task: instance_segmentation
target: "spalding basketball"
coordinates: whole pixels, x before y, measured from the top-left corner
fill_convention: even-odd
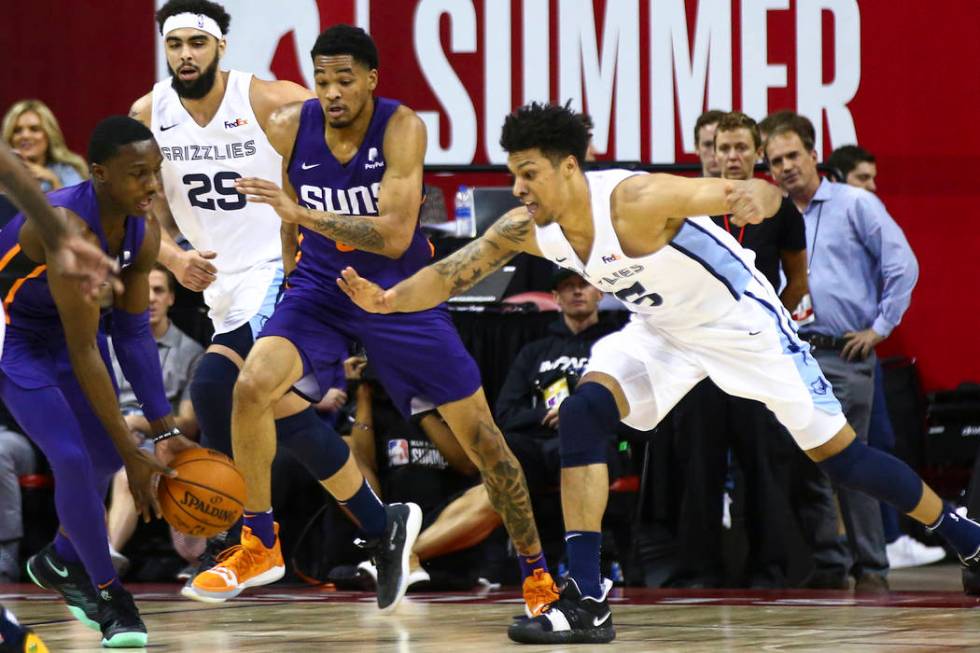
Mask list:
[[[161,477],[158,489],[158,497],[164,518],[178,531],[192,536],[211,537],[226,530],[240,518],[243,512],[246,495],[246,485],[243,477],[231,459],[219,452],[204,448],[194,448],[181,451],[169,464],[178,474],[177,478]]]

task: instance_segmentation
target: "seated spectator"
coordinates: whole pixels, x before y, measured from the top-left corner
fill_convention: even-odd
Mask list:
[[[3,139],[20,157],[45,192],[76,184],[88,178],[88,166],[83,158],[68,149],[62,132],[57,120],[49,108],[39,100],[22,100],[11,107],[3,118],[2,127]]]
[[[0,401],[0,583],[18,582],[20,575],[19,544],[24,532],[21,492],[19,482],[20,477],[34,472],[36,464],[35,452],[30,442],[22,432],[4,405]]]
[[[176,280],[171,272],[157,262],[149,277],[149,323],[156,341],[167,395],[173,407],[177,427],[189,438],[196,439],[199,428],[190,398],[189,386],[194,367],[203,353],[203,347],[174,325],[167,315],[175,300]],[[119,469],[113,480],[111,501],[108,516],[108,532],[113,560],[121,574],[129,561],[120,553],[134,533],[138,518],[128,484],[125,469]],[[133,437],[152,453],[153,445],[146,437],[150,432],[149,424],[144,416],[130,384],[123,375],[114,351],[111,350],[114,373],[120,388],[119,404]],[[204,550],[205,539],[186,536],[171,529],[172,540],[178,553],[190,566]]]
[[[496,401],[495,417],[510,447],[525,471],[546,556],[558,560],[564,552],[564,535],[558,491],[560,484],[560,463],[558,429],[558,409],[561,401],[570,394],[588,364],[592,346],[597,340],[616,329],[618,325],[601,318],[597,308],[603,294],[574,272],[558,268],[552,275],[551,286],[560,314],[545,338],[525,345],[514,360]],[[611,451],[609,473],[611,481],[621,474],[615,464],[619,457]],[[421,533],[415,549],[426,542],[426,533]],[[609,433],[609,446],[615,449],[617,439]],[[621,425],[624,433],[633,430]]]

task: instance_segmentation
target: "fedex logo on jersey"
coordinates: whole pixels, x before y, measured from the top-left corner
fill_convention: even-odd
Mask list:
[[[621,259],[615,253],[609,254],[611,255],[601,257],[602,262],[607,264],[612,263]]]
[[[369,187],[359,186],[348,188],[334,188],[306,185],[301,186],[299,192],[299,199],[303,205],[316,210],[355,215],[376,215],[378,211],[377,205],[380,188],[380,182],[376,182]]]
[[[242,118],[238,118],[233,121],[224,121],[224,126],[226,129],[230,129],[249,124],[247,120]]]
[[[382,167],[386,166],[383,160],[378,161],[378,149],[375,147],[370,147],[368,154],[368,162],[364,164],[364,169],[368,170]]]

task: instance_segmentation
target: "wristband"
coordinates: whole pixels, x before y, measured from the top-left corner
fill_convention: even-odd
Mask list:
[[[171,429],[155,436],[152,439],[153,444],[155,445],[165,440],[182,435],[182,433],[176,426]]]

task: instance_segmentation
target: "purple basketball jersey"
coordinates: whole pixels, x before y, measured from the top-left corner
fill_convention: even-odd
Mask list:
[[[0,232],[0,294],[3,298],[7,323],[13,328],[44,332],[61,332],[61,322],[47,283],[46,265],[30,260],[21,249],[19,242],[20,231],[26,219],[22,213],[15,216]],[[79,184],[54,191],[46,196],[52,206],[69,209],[83,219],[91,230],[98,238],[103,250],[108,253],[108,243],[101,225],[98,202],[92,182],[86,181]],[[142,217],[127,216],[123,241],[117,257],[121,269],[127,267],[135,261],[145,234],[145,223]]]
[[[291,160],[288,167],[288,176],[301,205],[312,209],[350,215],[378,216],[378,200],[381,182],[386,168],[383,144],[388,121],[400,104],[396,100],[375,97],[371,123],[355,156],[343,165],[335,157],[325,142],[325,117],[319,101],[313,98],[304,103]],[[290,288],[325,290],[339,294],[335,281],[345,267],[352,266],[363,276],[387,288],[410,276],[430,262],[432,255],[431,247],[422,233],[417,216],[410,247],[397,259],[357,250],[328,238],[314,231],[301,227],[300,260],[289,281]]]

